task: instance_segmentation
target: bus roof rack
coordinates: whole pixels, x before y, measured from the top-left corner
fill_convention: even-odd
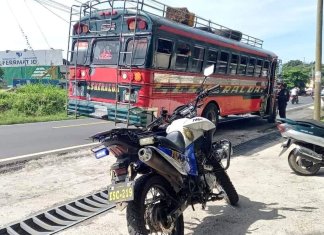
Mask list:
[[[170,20],[203,30],[212,33],[237,41],[256,47],[262,48],[263,40],[257,38],[240,32],[229,28],[198,16],[193,13],[189,12],[186,7],[179,8],[175,8],[155,0],[92,0],[82,4],[81,7],[84,9],[81,11],[84,15],[88,14],[93,10],[97,11],[100,10],[105,10],[109,8],[136,9],[140,10],[147,13],[166,18]],[[102,8],[104,4],[107,4],[107,8]]]

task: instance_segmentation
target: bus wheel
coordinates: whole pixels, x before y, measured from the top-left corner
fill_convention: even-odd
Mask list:
[[[206,118],[215,124],[215,126],[217,126],[219,117],[218,114],[218,110],[217,106],[213,103],[209,103],[205,108],[202,114],[203,115],[201,116]]]

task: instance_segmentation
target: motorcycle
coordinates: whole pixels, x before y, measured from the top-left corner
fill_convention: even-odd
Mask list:
[[[279,118],[281,119],[277,119],[277,127],[283,137],[287,139],[282,145],[282,150],[279,156],[283,155],[287,157],[290,168],[295,172],[300,175],[308,176],[309,175],[315,175],[324,165],[324,123],[314,120],[299,120],[297,121],[289,119]]]
[[[207,202],[225,199],[230,205],[237,205],[239,197],[226,171],[230,164],[230,159],[232,152],[231,142],[225,139],[213,142],[213,136],[216,126],[206,118],[197,117],[197,110],[204,98],[219,89],[219,84],[208,89],[202,89],[204,83],[213,70],[212,66],[204,70],[205,77],[197,96],[193,102],[179,107],[169,116],[164,111],[161,116],[153,121],[144,129],[114,129],[107,132],[96,134],[93,138],[100,141],[103,145],[92,150],[98,159],[107,155],[116,157],[116,162],[111,167],[112,184],[108,188],[108,200],[121,209],[127,207],[126,215],[129,234],[148,234],[153,233],[184,234],[183,213],[189,205],[194,209],[194,204],[201,204],[204,209]]]
[[[291,104],[298,104],[299,100],[298,97],[298,95],[291,95]]]

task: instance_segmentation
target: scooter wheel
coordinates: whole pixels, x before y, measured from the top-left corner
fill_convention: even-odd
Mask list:
[[[291,153],[288,158],[288,162],[290,167],[293,171],[299,175],[308,176],[314,175],[319,171],[321,166],[312,162],[295,155],[294,153]]]

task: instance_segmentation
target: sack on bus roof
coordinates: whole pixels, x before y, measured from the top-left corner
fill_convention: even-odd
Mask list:
[[[192,27],[194,24],[195,14],[190,12],[189,11],[186,7],[181,8],[177,8],[167,7],[166,14],[166,18],[183,24],[187,25]]]

